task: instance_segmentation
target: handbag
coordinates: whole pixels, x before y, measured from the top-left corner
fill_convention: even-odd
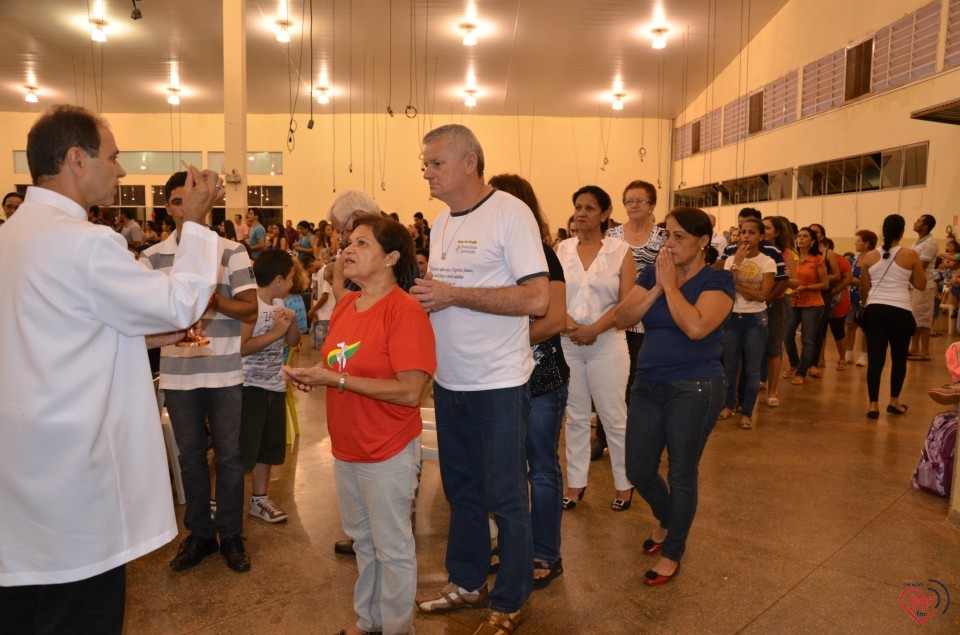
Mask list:
[[[866,312],[866,305],[858,304],[854,311],[854,315],[853,320],[856,325],[862,326],[863,322]]]

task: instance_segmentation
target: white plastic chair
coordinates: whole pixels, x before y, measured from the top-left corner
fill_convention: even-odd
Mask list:
[[[155,378],[154,382],[160,416],[163,435],[167,453],[169,467],[173,477],[174,486],[177,498],[179,504],[185,504],[185,494],[180,467],[178,458],[180,453],[177,445],[168,412],[164,406],[164,391],[159,388],[159,378]]]
[[[421,473],[423,460],[439,460],[436,423],[436,414],[434,408],[421,407],[421,417],[423,424],[423,431],[421,437]],[[491,537],[495,545],[498,532],[498,528],[493,518],[489,517],[489,522]]]

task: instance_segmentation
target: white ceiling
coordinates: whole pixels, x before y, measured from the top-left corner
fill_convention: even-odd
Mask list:
[[[383,111],[389,103],[399,117],[407,105],[415,105],[421,113],[461,111],[468,70],[473,69],[478,90],[476,114],[531,114],[557,116],[594,116],[609,112],[614,79],[621,77],[626,98],[623,116],[676,116],[704,87],[788,0],[478,0],[475,7],[482,31],[476,47],[463,47],[457,26],[465,17],[467,1],[405,0],[312,0],[314,82],[324,67],[336,91],[335,103],[324,107],[313,102],[315,112]],[[131,20],[132,0],[105,0],[109,40],[103,45],[90,41],[87,0],[1,0],[0,17],[0,111],[35,111],[51,103],[77,103],[102,112],[167,112],[165,88],[169,85],[171,60],[178,60],[183,91],[182,112],[223,112],[222,3],[218,0],[137,0],[144,19]],[[294,24],[290,45],[279,44],[268,26],[277,19],[281,0],[225,0],[246,2],[248,111],[252,113],[290,112],[289,85],[301,85],[296,112],[306,113],[310,74],[309,15],[311,0],[289,0],[289,18]],[[658,5],[669,28],[666,50],[652,50],[650,34]],[[410,55],[411,3],[415,14],[415,71],[411,90]],[[27,104],[23,98],[32,74],[39,88],[40,104]]]

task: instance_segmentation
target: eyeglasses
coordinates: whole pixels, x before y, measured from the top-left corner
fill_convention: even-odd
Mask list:
[[[625,206],[629,207],[633,206],[648,205],[652,205],[653,203],[652,201],[641,199],[626,199],[623,201]]]
[[[356,223],[357,219],[366,213],[362,210],[354,210],[348,217],[346,221],[343,226],[343,232],[348,233],[352,232]]]

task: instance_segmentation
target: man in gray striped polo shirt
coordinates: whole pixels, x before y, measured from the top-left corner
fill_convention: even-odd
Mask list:
[[[246,249],[236,242],[219,237],[219,269],[216,291],[203,318],[210,345],[197,347],[166,346],[161,351],[160,384],[180,452],[179,458],[187,505],[183,523],[191,533],[182,543],[170,566],[175,572],[191,568],[219,548],[230,568],[240,573],[250,569],[250,560],[243,544],[242,527],[244,500],[244,477],[239,435],[243,376],[240,352],[241,322],[255,319],[257,314],[257,287]],[[172,266],[179,241],[186,172],[177,172],[165,183],[166,209],[176,223],[177,231],[166,240],[142,252],[140,262],[149,269],[166,270]],[[206,449],[206,420],[209,424],[216,458],[216,515],[211,519],[209,470]]]

